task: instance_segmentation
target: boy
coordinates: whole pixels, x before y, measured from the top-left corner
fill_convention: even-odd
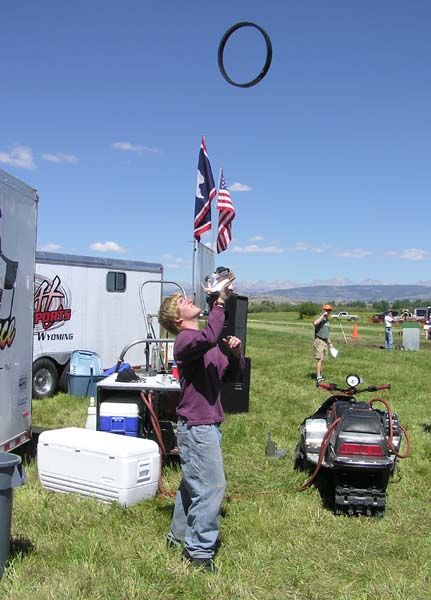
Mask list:
[[[214,573],[216,569],[213,558],[218,542],[220,522],[220,512],[226,486],[221,448],[220,424],[224,419],[220,396],[222,381],[233,380],[241,374],[244,364],[240,339],[230,335],[219,343],[225,319],[224,305],[229,293],[228,289],[233,277],[224,285],[209,314],[206,326],[200,331],[199,326],[200,309],[190,300],[177,293],[165,299],[159,311],[159,322],[169,332],[177,335],[174,345],[174,358],[179,368],[181,392],[177,410],[177,439],[182,469],[182,479],[177,494],[171,528],[167,538],[169,546],[184,544],[183,557],[193,565]]]

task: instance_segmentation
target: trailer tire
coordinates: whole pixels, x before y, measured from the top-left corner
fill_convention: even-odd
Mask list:
[[[50,360],[42,357],[41,359],[37,360],[33,367],[32,388],[32,396],[36,399],[41,399],[52,396],[57,391],[58,377],[58,373],[56,365]]]

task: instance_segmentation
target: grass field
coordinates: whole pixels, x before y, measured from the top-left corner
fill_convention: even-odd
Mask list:
[[[297,490],[307,475],[293,470],[292,457],[301,421],[326,398],[326,393],[315,388],[311,322],[298,320],[291,312],[249,315],[247,353],[252,358],[252,381],[249,414],[228,415],[222,433],[229,496],[225,503],[221,534],[222,544],[216,560],[221,570],[216,576],[194,571],[183,563],[179,553],[165,548],[165,535],[171,519],[172,500],[158,498],[126,509],[105,505],[94,500],[47,492],[40,487],[34,459],[25,464],[29,482],[14,493],[12,556],[0,585],[0,597],[5,600],[112,600],[289,599],[409,600],[430,598],[430,568],[431,552],[430,519],[431,463],[430,343],[422,338],[419,352],[382,351],[383,326],[359,324],[359,339],[351,340],[352,324],[342,324],[348,344],[339,325],[333,324],[331,337],[340,354],[336,360],[328,359],[324,371],[327,380],[343,383],[348,372],[356,372],[369,384],[392,383],[392,391],[384,393],[413,439],[413,455],[402,462],[388,487],[387,513],[384,519],[336,517],[323,504],[316,487],[301,493]],[[83,426],[86,416],[86,400],[60,395],[52,399],[34,403],[34,423],[48,427]],[[288,456],[280,461],[265,457],[265,435],[269,430],[279,446],[288,450]],[[174,466],[164,469],[164,485],[174,491],[180,476]]]

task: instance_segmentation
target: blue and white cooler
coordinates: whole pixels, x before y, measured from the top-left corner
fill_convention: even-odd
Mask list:
[[[99,418],[98,429],[102,431],[129,436],[138,437],[140,418],[138,405],[136,403],[124,402],[114,403],[116,402],[102,402],[99,407]]]

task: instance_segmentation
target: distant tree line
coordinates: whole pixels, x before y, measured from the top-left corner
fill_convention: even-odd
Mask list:
[[[299,318],[302,319],[306,316],[314,316],[320,312],[321,312],[321,304],[310,302],[304,302],[300,304],[294,304],[286,302],[284,303],[276,303],[272,301],[265,300],[259,303],[253,303],[249,304],[248,311],[250,313],[273,312],[295,312],[299,313]]]
[[[409,309],[413,311],[414,307],[425,307],[431,305],[431,299],[420,299],[416,300],[406,299],[399,299],[391,303],[385,300],[378,301],[372,304],[372,308],[377,312],[383,312],[388,310],[391,308],[397,310]]]
[[[390,309],[398,310],[408,309],[412,310],[416,307],[422,307],[431,306],[431,299],[420,299],[416,300],[406,299],[400,299],[392,302],[385,300],[381,300],[374,302],[370,305],[362,301],[351,301],[339,303],[333,300],[327,301],[337,310],[349,309],[356,310],[372,310],[376,312],[384,312]],[[298,304],[294,304],[289,302],[277,302],[266,300],[259,303],[254,302],[249,304],[248,313],[275,312],[298,312],[300,320],[305,316],[313,316],[321,312],[321,304],[309,301]]]
[[[273,312],[292,312],[298,310],[297,306],[287,302],[280,303],[276,303],[272,301],[265,300],[259,303],[250,303],[248,307],[248,313]]]

